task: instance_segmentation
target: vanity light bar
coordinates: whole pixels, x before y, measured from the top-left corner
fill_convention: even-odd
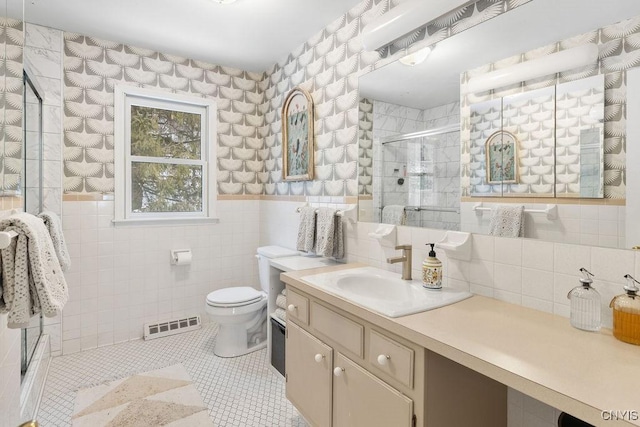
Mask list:
[[[517,64],[512,66],[470,78],[467,85],[467,93],[473,93],[484,92],[489,90],[540,77],[558,73],[581,67],[595,63],[598,59],[599,54],[598,45],[591,43],[572,48]]]
[[[460,7],[473,2],[468,0],[411,0],[400,4],[387,12],[373,20],[363,28],[361,37],[363,46],[365,50],[373,51],[385,46],[397,39],[407,34]]]

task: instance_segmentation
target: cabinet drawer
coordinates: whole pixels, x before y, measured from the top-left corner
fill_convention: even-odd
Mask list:
[[[306,325],[310,324],[309,323],[309,300],[305,297],[288,288],[287,293],[287,315],[300,321]]]
[[[371,364],[381,371],[389,375],[408,387],[413,389],[414,365],[414,351],[411,349],[371,329],[370,335],[368,357]]]
[[[363,340],[364,330],[363,326],[350,320],[343,316],[312,301],[311,307],[310,324],[316,330],[359,357],[363,358]]]

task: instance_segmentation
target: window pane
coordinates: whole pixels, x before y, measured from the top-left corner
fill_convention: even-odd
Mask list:
[[[138,156],[190,159],[201,159],[201,114],[174,111],[150,107],[131,105],[131,155]]]
[[[149,212],[203,212],[202,166],[136,162],[132,162],[132,185],[131,192],[132,212],[140,213]]]

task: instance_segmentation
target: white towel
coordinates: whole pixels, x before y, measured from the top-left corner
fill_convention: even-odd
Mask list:
[[[46,226],[51,237],[52,242],[61,267],[62,271],[66,271],[70,268],[71,262],[64,236],[62,227],[62,223],[58,215],[50,211],[43,211],[37,216],[44,221],[45,226]]]
[[[286,309],[287,305],[287,300],[285,295],[279,294],[276,299],[276,306],[283,309]]]
[[[282,309],[278,308],[279,309],[276,309],[274,313],[276,317],[277,317],[282,320],[286,323],[286,311]]]
[[[296,249],[301,251],[308,252],[313,250],[315,241],[316,225],[316,213],[315,215],[316,208],[309,206],[305,206],[300,209],[300,220],[297,240]]]
[[[386,224],[401,225],[406,225],[406,215],[405,206],[399,205],[388,205],[383,208],[382,213],[382,218],[381,222]]]
[[[316,246],[315,250],[316,254],[326,257],[333,256],[335,241],[335,227],[336,209],[330,208],[319,208],[316,217]]]
[[[26,213],[19,213],[0,221],[0,231],[14,231],[18,234],[7,248],[0,250],[2,265],[2,284],[3,288],[0,294],[0,312],[8,313],[7,319],[9,328],[21,328],[27,326],[31,317],[41,311],[46,317],[53,317],[62,309],[68,299],[68,288],[57,257],[48,231],[41,219]]]
[[[489,235],[503,237],[524,237],[524,206],[520,205],[498,205],[496,209],[492,211],[492,215],[489,228]]]

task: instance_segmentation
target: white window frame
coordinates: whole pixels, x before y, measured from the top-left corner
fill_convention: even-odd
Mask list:
[[[124,85],[116,85],[114,89],[114,133],[115,211],[114,224],[161,223],[217,222],[216,211],[217,187],[216,155],[217,141],[216,123],[217,113],[216,105],[213,100]],[[176,164],[184,164],[202,166],[202,212],[133,212],[131,201],[131,162],[149,162],[155,163]],[[201,156],[199,160],[175,159],[166,159],[154,157],[132,156],[130,140],[131,126],[131,105],[201,114],[202,123]]]

